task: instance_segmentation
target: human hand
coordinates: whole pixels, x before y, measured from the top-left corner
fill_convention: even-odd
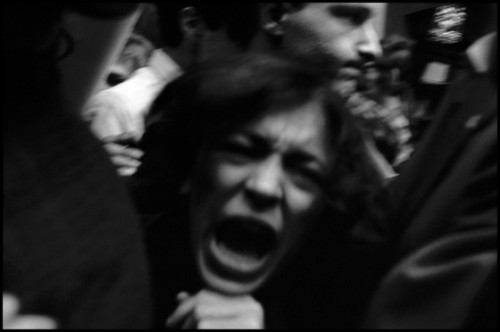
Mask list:
[[[112,162],[117,168],[118,174],[121,176],[132,176],[140,165],[140,159],[144,153],[139,149],[132,146],[137,143],[134,134],[120,134],[122,135],[109,136],[102,139],[104,143],[104,147],[110,156]]]
[[[205,289],[192,296],[184,292],[178,293],[177,298],[179,304],[177,308],[167,321],[167,327],[171,328],[192,329],[264,329],[264,317],[262,306],[252,297],[248,295],[242,296],[229,296],[220,294]]]
[[[39,315],[20,315],[19,312],[20,304],[18,299],[14,296],[9,294],[3,293],[3,329],[55,329],[57,326],[56,322],[52,319],[48,317]]]

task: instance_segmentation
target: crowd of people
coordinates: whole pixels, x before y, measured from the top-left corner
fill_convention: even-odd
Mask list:
[[[347,329],[426,328],[496,328],[497,312],[497,153],[496,4],[446,4],[408,15],[408,37],[393,34],[381,40],[372,23],[384,3],[241,3],[157,2],[140,4],[9,4],[4,6],[4,141],[4,185],[3,328],[84,328],[193,329],[316,328]],[[67,10],[103,20],[116,20],[142,12],[113,63],[103,72],[103,82],[81,110],[68,110],[63,100],[58,61],[70,52],[61,52],[63,41],[73,38],[63,23]]]

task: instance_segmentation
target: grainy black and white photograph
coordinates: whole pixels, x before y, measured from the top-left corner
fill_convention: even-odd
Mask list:
[[[164,2],[36,2],[2,2],[3,160],[3,329],[497,329],[497,16],[498,6],[495,2],[444,3]]]

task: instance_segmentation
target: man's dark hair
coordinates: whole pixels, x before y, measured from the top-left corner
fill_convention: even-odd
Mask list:
[[[155,3],[158,13],[158,22],[160,33],[163,39],[163,43],[167,46],[172,47],[177,47],[183,42],[183,37],[181,29],[179,25],[179,13],[182,9],[193,5],[193,2],[166,2],[168,1],[162,2],[159,1]]]
[[[189,6],[193,6],[208,29],[213,30],[224,29],[230,39],[242,48],[246,48],[258,30],[258,5],[255,3],[234,3],[188,2],[155,2],[158,9],[159,22],[160,30],[166,45],[172,47],[177,47],[183,42],[183,36],[178,20],[180,10]]]
[[[246,48],[259,29],[259,12],[257,3],[221,3],[199,2],[195,4],[201,18],[209,29],[214,30],[224,29],[230,40],[234,42],[241,48]]]

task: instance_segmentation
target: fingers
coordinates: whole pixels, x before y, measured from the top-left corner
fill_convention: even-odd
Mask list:
[[[105,143],[116,143],[122,145],[129,145],[138,142],[137,135],[133,133],[123,133],[123,134],[107,136],[100,139]]]
[[[246,317],[238,317],[234,319],[223,319],[219,318],[215,319],[208,318],[201,321],[197,324],[196,328],[199,329],[262,329],[263,326],[256,320],[249,319]]]
[[[52,319],[48,317],[37,315],[19,315],[20,304],[18,299],[13,295],[3,293],[3,329],[55,329],[57,326],[56,322]]]
[[[118,167],[128,167],[135,168],[139,167],[141,163],[137,160],[123,155],[112,155],[110,158],[114,165]]]
[[[263,310],[259,303],[252,298],[242,297],[236,298],[227,298],[221,301],[220,300],[212,302],[207,301],[203,303],[206,305],[199,306],[194,309],[193,314],[199,321],[215,318],[223,320],[237,320],[250,322],[255,321],[255,325],[259,325],[263,320]]]
[[[141,163],[139,160],[143,155],[143,152],[140,150],[135,148],[129,147],[114,143],[105,143],[104,147],[110,156],[111,161],[117,168],[118,174],[122,176],[130,176],[135,173],[135,172]]]
[[[189,293],[185,292],[180,292],[181,293],[177,294],[177,297],[176,298],[178,302],[184,301],[186,299],[190,296]]]
[[[195,297],[190,297],[188,293],[182,292],[177,295],[177,300],[181,303],[174,312],[174,313],[169,316],[166,323],[167,327],[175,327],[180,325],[192,311],[196,303]]]
[[[189,315],[183,322],[181,327],[179,328],[182,329],[198,329],[198,324],[195,317],[193,315]]]
[[[5,327],[5,324],[9,322],[17,313],[20,307],[19,302],[16,297],[12,296],[12,295],[4,293],[3,296],[3,324]]]
[[[4,324],[3,328],[6,329],[56,329],[57,325],[54,320],[47,317],[34,315],[20,315],[11,320],[8,324]]]
[[[129,157],[134,159],[139,160],[145,154],[139,149],[128,146],[122,149],[122,154],[129,156]]]
[[[119,175],[120,176],[125,177],[132,176],[137,170],[137,168],[135,167],[121,167],[123,168],[118,168],[117,171]]]
[[[105,150],[112,156],[118,155],[126,157],[137,160],[141,158],[143,156],[143,152],[139,149],[124,145],[115,143],[105,143],[104,146]]]
[[[264,324],[264,313],[261,305],[250,296],[228,296],[205,290],[203,290],[193,296],[183,292],[177,295],[177,299],[180,304],[171,316],[167,319],[167,327],[176,328],[227,328],[261,328]]]
[[[204,305],[195,308],[193,315],[197,321],[197,328],[202,329],[259,329],[264,328],[264,312],[262,306],[251,295],[239,296],[230,296],[224,295],[208,290],[204,290],[199,293],[203,300]]]

